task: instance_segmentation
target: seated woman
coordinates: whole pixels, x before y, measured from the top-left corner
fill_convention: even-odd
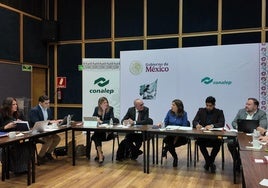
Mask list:
[[[100,124],[109,123],[111,118],[115,124],[119,122],[117,118],[114,118],[114,114],[113,107],[109,106],[109,103],[107,98],[105,97],[101,97],[98,101],[98,106],[96,107],[95,108],[93,115],[94,116],[98,117],[98,123]],[[106,132],[100,131],[95,131],[93,135],[92,136],[92,140],[94,141],[97,153],[97,155],[95,158],[95,160],[99,162],[100,164],[103,163],[104,159],[102,148],[102,141],[105,141],[110,140],[114,138],[114,134],[112,133],[106,134]]]
[[[189,126],[189,123],[187,118],[187,114],[184,110],[184,107],[182,101],[178,99],[176,99],[172,101],[171,109],[168,112],[164,120],[165,125],[172,125],[185,126]],[[178,161],[178,157],[175,150],[175,147],[179,147],[179,146],[187,144],[187,139],[186,137],[176,136],[166,136],[163,141],[165,143],[165,147],[164,147],[162,152],[162,156],[165,157],[167,156],[167,152],[168,150],[171,154],[174,160],[173,161],[173,167],[177,167]]]
[[[24,120],[23,114],[19,111],[16,99],[11,97],[7,97],[3,102],[0,111],[0,131],[10,132],[11,131],[15,131],[16,129],[16,124],[14,121]],[[18,142],[11,145],[10,150],[10,170],[14,172],[16,174],[27,172],[28,167],[27,169],[28,160],[29,161],[31,156],[30,153],[30,146],[28,142],[20,143]]]

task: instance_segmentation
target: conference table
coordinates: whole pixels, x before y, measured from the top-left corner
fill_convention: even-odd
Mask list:
[[[35,183],[35,148],[36,140],[39,138],[59,133],[61,132],[65,132],[65,138],[66,136],[65,143],[67,148],[68,139],[67,141],[68,135],[68,131],[72,128],[70,127],[65,126],[61,126],[56,129],[49,130],[42,132],[17,132],[15,138],[9,138],[8,136],[2,137],[0,139],[0,146],[2,149],[2,181],[5,181],[5,179],[9,179],[9,158],[8,160],[9,154],[9,146],[10,146],[15,143],[19,143],[28,142],[30,147],[30,150],[29,150],[31,158],[28,162],[27,183],[27,185],[30,185],[31,183]]]
[[[195,138],[204,138],[221,139],[225,138],[234,139],[236,138],[237,134],[236,132],[229,132],[222,129],[221,130],[217,129],[209,131],[205,130],[198,130],[194,128],[193,129],[189,128],[186,130],[184,130],[184,128],[172,130],[170,129],[164,129],[164,130],[156,128],[150,128],[152,129],[147,129],[147,131],[148,137],[154,135],[156,135],[156,157],[157,157],[156,161],[158,161],[158,135],[165,135],[182,136],[190,138],[190,139]],[[150,161],[149,160],[150,145],[151,144],[147,143],[147,164],[146,171],[149,175],[149,165]],[[187,156],[187,166],[189,166],[189,159],[188,161],[189,156]],[[235,181],[235,175],[234,177],[234,183]],[[189,155],[189,153],[186,154]]]
[[[87,149],[90,137],[90,132],[93,131],[113,132],[122,133],[133,133],[138,132],[142,134],[143,136],[143,165],[144,173],[146,173],[146,149],[145,145],[146,137],[147,130],[151,128],[153,126],[151,125],[140,125],[132,126],[116,125],[112,126],[106,125],[96,127],[90,126],[84,126],[83,123],[77,123],[72,125],[72,149],[73,147],[72,154],[72,163],[74,167],[75,165],[76,158],[75,143],[75,131],[86,131],[87,133]]]
[[[253,149],[251,144],[252,140],[252,136],[245,133],[238,133],[237,140],[238,138],[239,148],[239,152],[241,160],[243,172],[242,170],[242,187],[263,187],[263,186],[259,184],[263,179],[268,179],[268,158],[265,158],[265,156],[268,156],[268,148],[267,144],[262,146],[262,148],[258,149]],[[258,162],[254,161],[256,160],[260,162]]]

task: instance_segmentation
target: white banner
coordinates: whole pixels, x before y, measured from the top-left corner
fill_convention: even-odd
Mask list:
[[[83,95],[83,117],[89,117],[93,115],[94,109],[98,104],[98,99],[101,97],[105,97],[109,100],[109,105],[114,107],[114,111],[115,117],[119,118],[120,109],[119,100],[119,86],[120,82],[119,80],[120,72],[119,74],[120,66],[120,59],[95,59],[85,58],[81,61],[83,61],[83,87],[82,91]]]
[[[128,107],[133,106],[133,100],[137,98],[144,98],[145,105],[149,107],[151,116],[155,123],[161,122],[170,108],[172,100],[177,98],[183,101],[185,110],[188,114],[188,120],[192,121],[199,107],[205,107],[205,98],[213,95],[216,99],[216,107],[223,110],[225,115],[226,123],[231,124],[231,123],[239,109],[243,108],[248,97],[254,97],[260,100],[260,79],[259,74],[260,70],[259,49],[259,44],[245,44],[241,45],[231,45],[187,48],[152,50],[130,51],[121,52],[120,56],[121,58],[121,85],[120,99],[121,109],[121,118],[126,112]]]

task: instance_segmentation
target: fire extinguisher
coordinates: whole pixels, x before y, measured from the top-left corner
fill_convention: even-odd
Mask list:
[[[60,88],[58,88],[57,93],[57,98],[58,102],[61,102],[62,98],[62,90],[61,92]]]

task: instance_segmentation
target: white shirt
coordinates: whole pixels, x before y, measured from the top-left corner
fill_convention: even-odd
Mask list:
[[[254,114],[253,112],[251,116],[248,112],[247,115],[246,119],[248,120],[252,120],[253,118],[253,117],[257,111],[254,112]]]
[[[39,105],[42,111],[44,119],[44,121],[48,120],[48,116],[47,109],[42,107],[39,103]]]

